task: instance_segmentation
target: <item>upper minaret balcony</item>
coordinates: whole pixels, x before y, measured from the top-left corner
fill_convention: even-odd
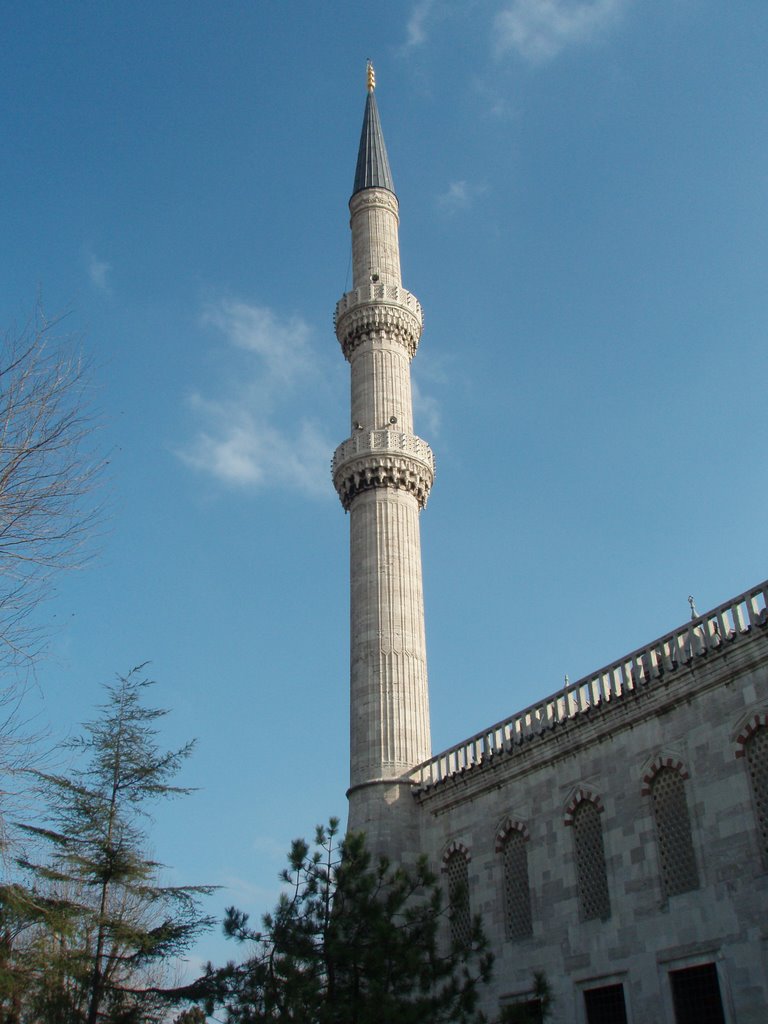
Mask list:
[[[423,326],[423,314],[421,305],[417,298],[398,284],[369,283],[360,285],[343,296],[336,305],[334,316],[335,330],[346,359],[350,360],[357,346],[377,332],[384,331],[403,345],[410,359],[415,354]]]

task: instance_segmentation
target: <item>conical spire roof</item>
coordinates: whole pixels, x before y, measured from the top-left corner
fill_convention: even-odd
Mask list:
[[[386,150],[374,92],[373,67],[368,64],[368,91],[360,142],[353,191],[353,195],[362,190],[370,188],[384,188],[394,193],[394,185]]]

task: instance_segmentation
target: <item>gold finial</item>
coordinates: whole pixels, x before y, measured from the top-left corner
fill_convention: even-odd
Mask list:
[[[375,73],[373,65],[370,59],[367,62],[367,88],[369,92],[373,92],[375,88]]]

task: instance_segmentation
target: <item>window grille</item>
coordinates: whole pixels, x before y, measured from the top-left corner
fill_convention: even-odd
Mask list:
[[[760,726],[749,738],[745,744],[745,752],[752,783],[758,827],[761,835],[763,856],[768,863],[768,728]]]
[[[661,767],[651,782],[651,792],[656,825],[663,886],[667,897],[699,888],[699,881],[692,839],[690,821],[683,778],[675,768]]]
[[[725,1024],[725,1019],[716,967],[714,963],[706,963],[697,966],[670,972],[675,1018],[676,1024]]]
[[[590,800],[581,800],[574,810],[572,819],[574,834],[579,901],[584,919],[607,919],[610,915],[610,906],[602,830],[599,812],[595,804]]]
[[[502,847],[506,934],[509,939],[517,940],[532,936],[532,916],[528,869],[527,846],[524,834],[519,829],[511,828],[504,840]]]
[[[533,998],[503,1005],[501,1020],[506,1024],[544,1024],[545,1018],[542,1001],[538,998]]]
[[[456,946],[465,947],[470,946],[472,934],[469,895],[468,863],[466,857],[462,851],[456,849],[447,859],[445,867],[448,881],[448,890],[452,941]]]
[[[584,990],[584,996],[587,1024],[627,1024],[627,1018],[623,985],[621,983]]]

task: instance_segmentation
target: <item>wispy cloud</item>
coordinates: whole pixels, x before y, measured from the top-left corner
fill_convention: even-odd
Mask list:
[[[90,281],[98,290],[105,294],[111,294],[111,286],[108,279],[112,266],[107,262],[100,259],[91,251],[87,251],[86,256],[87,270]]]
[[[412,394],[414,410],[414,417],[419,431],[424,430],[427,440],[433,439],[439,434],[441,419],[440,404],[436,398],[422,391],[417,381],[412,379]]]
[[[223,300],[206,308],[202,323],[216,329],[232,347],[245,354],[244,360],[236,360],[232,353],[227,361],[238,376],[220,387],[218,396],[196,392],[189,396],[188,404],[200,426],[190,442],[176,449],[176,454],[188,465],[231,485],[254,488],[282,486],[311,495],[330,495],[328,460],[333,446],[316,423],[307,416],[296,418],[296,410],[311,404],[311,393],[318,377],[310,326],[298,316],[283,318],[269,308],[232,300]]]
[[[495,18],[495,36],[497,52],[501,55],[515,51],[531,63],[542,63],[552,59],[568,47],[589,42],[597,38],[617,23],[632,0],[514,0]]]
[[[229,873],[224,875],[221,884],[227,895],[227,899],[239,906],[243,905],[260,908],[273,905],[278,901],[280,889],[278,885],[271,886],[257,885],[237,875]]]
[[[414,6],[406,24],[406,39],[404,49],[411,49],[423,45],[427,40],[426,24],[435,0],[419,0]]]
[[[437,201],[439,206],[450,213],[469,208],[476,197],[480,195],[486,191],[486,186],[470,183],[465,180],[457,180],[450,183],[445,191],[438,196]]]
[[[262,359],[265,379],[277,383],[290,384],[300,378],[311,368],[312,358],[309,342],[311,334],[310,326],[297,315],[282,319],[268,307],[251,305],[242,301],[224,300],[207,307],[203,314],[203,323],[217,328],[233,345],[256,354]]]

